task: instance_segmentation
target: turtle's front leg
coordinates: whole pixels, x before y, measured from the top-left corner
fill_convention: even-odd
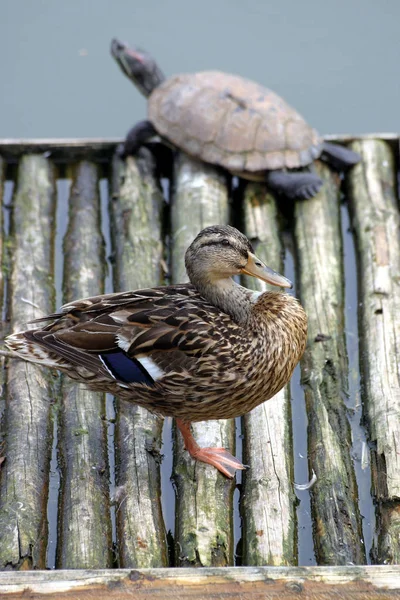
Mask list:
[[[142,145],[158,134],[151,122],[147,120],[145,120],[138,123],[130,129],[126,137],[124,144],[118,149],[118,153],[123,160],[130,155],[134,155]]]

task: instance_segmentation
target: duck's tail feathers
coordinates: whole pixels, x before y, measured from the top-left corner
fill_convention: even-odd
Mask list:
[[[32,338],[33,331],[28,330],[10,335],[4,340],[7,347],[11,352],[15,353],[16,357],[43,366],[59,369],[65,369],[69,366],[62,358],[52,354],[43,346],[37,344]]]

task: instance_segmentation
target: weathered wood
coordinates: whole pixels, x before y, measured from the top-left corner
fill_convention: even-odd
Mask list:
[[[2,598],[23,599],[28,597],[37,600],[65,600],[69,598],[108,600],[154,599],[196,600],[215,600],[223,597],[229,600],[262,600],[271,599],[296,600],[303,598],[318,600],[344,599],[371,600],[385,600],[398,598],[400,591],[400,566],[370,566],[366,567],[252,567],[188,569],[95,570],[47,571],[31,571],[18,573],[0,572],[0,592]]]
[[[120,401],[119,405],[116,435],[117,443],[117,519],[119,559],[122,566],[147,567],[166,566],[168,562],[164,522],[162,515],[160,493],[160,477],[162,420],[140,407]],[[112,186],[112,196],[110,202],[114,260],[114,286],[116,291],[149,287],[162,284],[162,266],[163,248],[162,237],[162,217],[164,201],[158,183],[154,177],[154,163],[150,153],[143,148],[136,159],[129,158],[124,165],[116,156],[113,161]]]
[[[377,509],[376,520],[376,542],[371,551],[372,561],[376,563],[400,565],[400,502],[392,502],[394,503],[380,504]]]
[[[111,567],[111,530],[107,458],[106,451],[106,435],[103,416],[105,412],[104,394],[90,391],[65,376],[62,380],[61,393],[61,410],[59,439],[60,457],[63,471],[60,510],[60,537],[57,551],[59,568],[98,568]],[[72,181],[69,203],[69,218],[68,227],[64,240],[64,302],[102,293],[104,289],[104,246],[100,226],[99,174],[97,165],[87,162],[80,162],[68,174]]]
[[[396,562],[400,560],[400,537],[398,513],[400,500],[400,369],[399,357],[400,337],[400,220],[397,193],[397,168],[395,158],[386,142],[378,140],[354,142],[351,147],[362,155],[362,161],[349,175],[349,200],[356,242],[359,279],[360,351],[362,387],[371,444],[371,460],[374,496],[379,503],[377,510],[379,524],[377,546],[373,551],[377,562]]]
[[[324,187],[315,198],[295,203],[295,234],[299,266],[300,297],[309,319],[308,343],[302,363],[302,381],[305,391],[308,420],[310,470],[315,470],[318,480],[311,490],[311,503],[315,523],[314,540],[318,564],[359,564],[365,561],[363,546],[361,542],[361,525],[358,507],[356,481],[350,454],[351,436],[344,400],[347,390],[347,362],[344,337],[344,307],[342,249],[340,224],[339,185],[338,177],[331,174],[327,167],[321,166],[317,171],[324,181]]]
[[[2,306],[3,297],[4,289],[4,273],[5,265],[3,251],[4,228],[3,217],[3,196],[5,181],[5,176],[6,164],[4,159],[0,154],[0,262],[2,267],[0,270],[0,306]],[[2,332],[2,325],[1,327],[0,332]]]
[[[64,138],[60,139],[50,138],[40,138],[38,139],[0,139],[0,152],[8,161],[12,162],[18,159],[23,155],[29,153],[42,153],[53,161],[70,162],[85,158],[93,160],[108,161],[111,159],[117,145],[124,141],[119,138]]]
[[[45,548],[47,531],[46,508],[50,450],[51,446],[50,405],[53,395],[49,373],[44,369],[22,361],[10,361],[8,366],[5,426],[7,433],[5,452],[6,458],[1,469],[0,502],[0,568],[43,568],[45,564]],[[22,159],[18,170],[17,191],[13,199],[12,226],[12,263],[10,281],[10,303],[11,325],[14,331],[25,329],[28,322],[54,310],[53,269],[53,231],[55,208],[55,175],[51,164],[43,156],[27,155]]]
[[[232,563],[233,552],[232,541],[232,498],[234,483],[230,481],[213,467],[193,460],[184,449],[182,437],[177,431],[176,438],[173,476],[177,491],[177,513],[175,539],[176,545],[176,564],[184,566],[223,566]],[[228,198],[225,178],[214,169],[190,159],[182,154],[176,159],[174,185],[175,189],[171,208],[172,278],[173,282],[183,282],[188,281],[184,265],[184,256],[187,248],[201,229],[209,225],[228,223]],[[193,424],[193,435],[200,446],[221,446],[233,450],[234,440],[234,422],[220,420]]]
[[[91,160],[96,156],[100,159],[109,160],[118,145],[124,142],[124,138],[115,138],[110,138],[21,138],[0,138],[0,154],[2,154],[8,159],[32,152],[37,153],[50,153],[46,157],[55,160],[66,160],[70,162],[79,158],[90,156]],[[348,143],[357,140],[380,139],[390,142],[396,142],[399,137],[398,133],[381,132],[360,135],[346,134],[333,134],[325,135],[324,139],[329,142]]]
[[[5,176],[6,163],[0,154],[0,309],[2,312],[2,316],[0,320],[0,339],[4,339],[6,332],[5,324],[3,320],[3,316],[5,307],[3,306],[4,294],[4,282],[7,276],[7,265],[5,253],[5,249],[3,243],[5,232],[4,233],[3,211]],[[2,390],[5,380],[4,363],[4,359],[7,355],[0,353],[0,390]],[[0,425],[2,421],[5,408],[5,399],[4,394],[0,391]],[[4,435],[3,428],[0,426],[0,467],[3,460],[3,455],[4,443],[3,445]]]
[[[291,565],[297,562],[295,496],[293,489],[293,451],[291,435],[291,411],[289,386],[267,402],[257,407],[243,418],[244,430],[244,462],[251,467],[244,473],[241,509],[243,528],[243,565]],[[276,203],[274,197],[266,192],[265,186],[254,184],[247,184],[244,195],[244,231],[251,240],[256,253],[266,264],[279,272],[283,272],[283,250],[279,235],[279,226]],[[259,291],[265,291],[269,287],[262,282],[251,277],[245,277],[244,286]]]

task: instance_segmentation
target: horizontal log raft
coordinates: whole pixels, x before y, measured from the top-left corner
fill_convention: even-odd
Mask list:
[[[163,420],[144,409],[128,402],[117,400],[118,414],[116,428],[116,459],[118,562],[122,567],[147,567],[168,566],[168,560],[165,527],[162,515],[160,489],[161,440]],[[110,201],[111,229],[113,247],[114,277],[114,291],[132,290],[163,284],[163,259],[162,222],[164,202],[158,182],[155,178],[155,163],[148,149],[141,149],[136,158],[129,157],[124,164],[116,155],[112,164],[112,195]]]
[[[397,191],[397,175],[398,161],[389,145],[381,140],[356,141],[351,145],[352,149],[360,153],[362,160],[349,175],[349,200],[356,242],[359,280],[360,349],[362,385],[362,391],[369,430],[373,487],[373,494],[376,501],[377,533],[372,553],[374,561],[381,563],[400,563],[400,355],[400,221]]]
[[[46,509],[51,443],[50,409],[54,396],[52,377],[47,370],[23,361],[11,360],[8,365],[7,380],[7,396],[5,414],[6,444],[3,451],[6,458],[1,467],[0,500],[0,568],[44,568],[47,537]],[[17,189],[13,199],[12,222],[12,260],[10,276],[10,307],[11,327],[13,331],[26,329],[27,322],[54,311],[53,264],[53,243],[56,196],[55,191],[55,173],[52,165],[44,156],[26,155],[21,160],[18,168]]]
[[[344,399],[347,392],[347,361],[344,334],[344,307],[342,251],[339,196],[339,178],[323,165],[318,165],[318,172],[324,182],[324,186],[317,196],[306,201],[297,201],[295,208],[295,238],[298,262],[300,298],[308,316],[308,343],[301,365],[308,417],[309,457],[310,471],[315,470],[317,481],[311,490],[313,518],[315,523],[314,540],[318,564],[363,564],[365,560],[355,476],[350,454],[351,436]]]

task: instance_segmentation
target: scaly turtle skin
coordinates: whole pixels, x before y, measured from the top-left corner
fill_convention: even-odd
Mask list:
[[[339,170],[349,168],[360,160],[359,155],[343,147],[325,143],[316,131],[308,125],[301,115],[271,90],[244,78],[215,71],[178,75],[166,79],[153,58],[144,51],[126,46],[117,40],[112,40],[111,53],[123,71],[148,99],[148,120],[139,123],[128,132],[123,155],[133,154],[148,138],[158,135],[174,146],[203,161],[223,167],[232,173],[249,180],[266,181],[273,190],[292,198],[307,198],[316,194],[322,185],[320,178],[312,172],[287,172],[286,169],[299,169],[307,166],[320,157],[327,160]]]
[[[161,415],[176,417],[178,426],[184,437],[186,447],[194,458],[213,465],[230,478],[243,465],[225,449],[201,448],[195,442],[190,431],[190,422],[234,417],[242,415],[276,394],[288,381],[305,348],[307,333],[307,320],[303,309],[295,298],[281,292],[255,293],[235,283],[231,277],[245,273],[277,286],[290,287],[290,282],[264,265],[254,254],[247,238],[231,226],[213,226],[202,230],[186,251],[186,266],[191,283],[104,295],[78,300],[65,306],[57,313],[38,320],[51,322],[41,328],[13,334],[6,339],[6,345],[23,359],[61,370],[74,379],[85,383],[89,388],[111,393]]]

